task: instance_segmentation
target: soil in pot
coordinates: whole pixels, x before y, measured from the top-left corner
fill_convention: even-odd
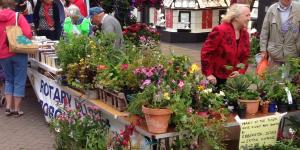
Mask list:
[[[288,111],[295,111],[297,109],[297,105],[295,104],[288,104]]]
[[[238,112],[238,116],[242,119],[246,118],[246,108],[245,107],[243,108],[239,108],[237,112]]]
[[[269,111],[269,104],[264,104],[261,106],[261,110],[263,114],[267,114]]]
[[[282,112],[287,112],[288,109],[286,108],[288,108],[287,105],[288,104],[279,104],[277,105],[278,109],[278,112],[284,113]]]

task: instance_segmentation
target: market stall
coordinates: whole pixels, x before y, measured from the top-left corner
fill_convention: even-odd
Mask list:
[[[142,149],[163,149],[204,146],[208,149],[214,146],[221,148],[226,148],[221,144],[227,142],[227,149],[234,149],[238,147],[251,147],[255,145],[276,144],[279,122],[286,111],[278,104],[289,106],[290,116],[299,113],[295,110],[298,103],[296,86],[289,83],[274,82],[275,75],[271,76],[266,76],[261,81],[258,76],[244,75],[227,80],[225,91],[214,91],[204,79],[197,65],[191,63],[187,56],[166,56],[162,55],[156,40],[157,34],[144,24],[136,24],[125,29],[124,35],[126,40],[133,40],[128,42],[122,51],[115,51],[110,37],[100,34],[96,37],[78,36],[71,36],[58,42],[40,38],[36,39],[40,46],[39,50],[29,58],[30,65],[28,69],[28,75],[46,119],[54,129],[58,138],[67,138],[72,141],[77,139],[73,135],[81,124],[100,121],[95,117],[85,122],[81,122],[81,116],[93,116],[99,112],[102,124],[104,122],[113,135],[110,141],[117,141],[118,146]],[[170,120],[159,121],[151,119],[149,122],[145,105],[148,109],[161,108],[153,112],[159,112],[163,110],[173,113]],[[258,105],[252,110],[244,103],[248,100],[255,103],[262,101],[261,111],[258,111]],[[270,109],[272,105],[271,100],[277,103],[280,113],[275,113],[274,109]],[[65,123],[67,127],[77,126],[66,131],[67,137],[60,136],[64,130]],[[82,133],[81,140],[91,139]],[[263,93],[262,100],[258,100],[259,91]],[[293,95],[294,101],[289,98],[292,96],[286,96],[287,92]],[[110,137],[105,131],[101,136]],[[267,105],[267,111],[263,111],[263,105]],[[162,127],[161,122],[166,122],[167,126]],[[257,89],[249,87],[257,84]],[[287,129],[281,127],[279,133]],[[149,123],[154,122],[154,126],[150,127]],[[97,124],[101,129],[105,125]],[[141,36],[149,35],[141,40]],[[72,115],[76,118],[67,118]],[[120,145],[120,138],[123,144]],[[133,96],[131,92],[136,92]],[[78,123],[73,119],[78,119]],[[60,140],[64,142],[68,140]]]

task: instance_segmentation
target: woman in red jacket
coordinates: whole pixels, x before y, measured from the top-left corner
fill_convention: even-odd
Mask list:
[[[233,4],[223,18],[221,24],[213,28],[211,33],[208,35],[207,39],[204,44],[201,51],[201,61],[202,71],[205,76],[210,83],[219,85],[225,83],[228,77],[236,77],[240,74],[244,74],[248,66],[247,62],[248,60],[250,48],[249,34],[247,31],[247,25],[250,20],[250,6],[243,4]],[[246,66],[243,68],[239,68],[237,65],[241,63]],[[233,68],[227,69],[229,68],[225,66],[230,66]]]
[[[0,63],[4,69],[5,79],[5,89],[6,109],[5,113],[8,115],[14,114],[15,116],[19,116],[23,114],[20,108],[21,101],[25,94],[25,86],[27,74],[28,54],[18,54],[9,52],[7,37],[5,31],[6,26],[11,26],[15,25],[16,19],[16,12],[11,9],[14,5],[14,0],[0,0]],[[19,14],[18,22],[18,26],[20,27],[22,31],[24,36],[28,38],[32,38],[32,32],[30,26],[27,21],[25,17],[21,14]]]

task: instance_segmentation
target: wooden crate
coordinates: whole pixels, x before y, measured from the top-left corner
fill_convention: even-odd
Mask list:
[[[114,91],[109,90],[102,87],[98,87],[99,91],[99,95],[100,99],[106,103],[107,104],[114,107],[115,108],[120,111],[125,111],[128,104],[127,105],[127,101],[124,93],[120,92]]]

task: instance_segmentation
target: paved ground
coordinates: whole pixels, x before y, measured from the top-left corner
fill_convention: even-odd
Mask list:
[[[49,131],[48,124],[45,122],[44,117],[41,112],[41,110],[31,86],[26,88],[26,96],[22,106],[24,113],[24,115],[18,118],[14,118],[13,116],[7,117],[4,113],[5,109],[4,107],[0,108],[0,149],[3,150],[53,150],[54,144],[54,137]]]
[[[161,46],[162,50],[164,54],[171,54],[171,52],[174,52],[174,54],[179,55],[186,55],[191,57],[191,61],[200,65],[200,51],[202,44],[203,43],[163,43],[162,41]]]
[[[37,99],[30,85],[26,90],[26,96],[22,107],[25,114],[19,118],[9,117],[5,116],[4,112],[6,108],[0,108],[0,150],[50,150],[54,149],[54,136],[49,132],[49,128],[47,123],[45,122],[44,117],[41,112],[41,108],[37,102]],[[196,63],[200,64],[200,43],[181,44],[177,43],[175,44],[165,43],[161,43],[161,47],[165,54],[170,54],[170,50],[173,50],[175,55],[183,55],[183,54],[191,56],[191,60]]]

